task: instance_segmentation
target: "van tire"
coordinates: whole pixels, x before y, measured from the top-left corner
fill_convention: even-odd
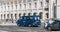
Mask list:
[[[48,30],[51,31],[51,27],[48,27]]]
[[[30,24],[27,26],[31,27],[33,25]]]

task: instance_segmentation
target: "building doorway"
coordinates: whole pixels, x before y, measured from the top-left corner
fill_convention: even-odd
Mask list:
[[[47,12],[46,15],[47,19],[49,16],[49,14]]]
[[[38,15],[36,14],[38,13],[33,13],[34,16]]]
[[[11,20],[13,24],[13,14],[11,14]]]
[[[17,20],[17,14],[15,14],[15,20]]]
[[[41,20],[43,17],[43,13],[41,12],[39,14]]]
[[[19,12],[19,20],[21,15]]]

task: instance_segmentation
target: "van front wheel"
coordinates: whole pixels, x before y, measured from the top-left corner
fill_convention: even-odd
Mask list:
[[[31,25],[34,27],[38,27],[38,25]]]
[[[29,24],[29,28],[30,27],[33,25]]]
[[[51,31],[51,27],[48,27],[48,30]]]

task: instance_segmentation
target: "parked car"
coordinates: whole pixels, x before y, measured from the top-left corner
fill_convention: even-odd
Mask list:
[[[49,23],[49,21],[45,22],[44,28],[48,30],[56,30],[54,31],[59,30],[60,30],[60,20],[56,19],[55,20],[54,18],[52,23]]]

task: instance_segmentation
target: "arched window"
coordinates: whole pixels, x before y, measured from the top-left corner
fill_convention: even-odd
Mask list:
[[[41,12],[39,13],[40,19],[42,19],[43,13]]]
[[[29,8],[31,8],[31,3],[29,3]]]
[[[11,5],[12,7],[13,10],[13,5]]]
[[[13,19],[13,14],[11,14],[11,19]]]
[[[17,10],[17,6],[16,4],[16,8]]]
[[[40,2],[41,4],[41,8],[43,5],[42,4],[44,3]]]
[[[22,8],[22,4],[20,4],[20,10]]]
[[[35,1],[34,5],[35,3],[35,8],[37,8],[37,3]]]
[[[24,8],[26,9],[26,4],[24,4]]]
[[[37,13],[32,14],[35,16],[36,16]]]
[[[17,19],[17,14],[15,14],[15,19]]]
[[[2,13],[1,15],[1,20],[2,18]]]
[[[9,14],[7,14],[7,18],[9,19]]]
[[[5,18],[5,13],[4,15],[4,20]]]

